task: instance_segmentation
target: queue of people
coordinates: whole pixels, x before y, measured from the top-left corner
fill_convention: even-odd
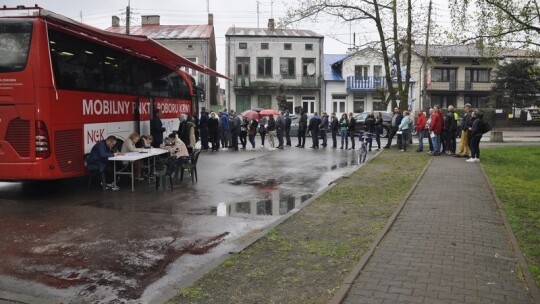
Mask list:
[[[424,131],[429,133],[428,139],[430,150],[429,154],[433,156],[445,155],[456,157],[466,157],[468,162],[480,162],[480,141],[483,134],[487,132],[482,112],[478,110],[473,110],[470,104],[464,104],[464,114],[460,124],[458,126],[459,117],[452,105],[448,106],[444,115],[438,105],[429,109],[429,117],[426,118],[423,112],[419,111],[416,113],[417,121],[416,129],[418,136],[419,144],[417,152],[423,152],[423,143]],[[460,138],[459,147],[456,139],[459,135]]]
[[[163,136],[165,129],[161,120],[161,113],[158,109],[150,122],[150,135],[131,134],[124,142],[119,153],[112,150],[117,141],[116,137],[110,136],[99,142],[92,148],[88,161],[88,169],[106,173],[107,190],[118,190],[112,180],[112,171],[108,165],[108,157],[136,151],[142,148],[159,147],[168,149],[170,154],[179,157],[188,157],[192,154],[199,139],[201,140],[201,150],[219,151],[221,149],[235,150],[246,149],[249,141],[252,149],[256,149],[256,134],[260,134],[261,148],[265,148],[266,136],[271,150],[282,149],[286,146],[291,146],[291,118],[288,111],[280,112],[276,119],[273,115],[263,116],[260,120],[241,118],[235,110],[208,113],[205,108],[202,108],[198,125],[195,118],[182,113],[179,118],[180,122],[177,132],[170,133],[164,143]],[[451,104],[444,115],[438,105],[430,108],[427,117],[420,109],[412,113],[395,108],[387,144],[384,149],[390,148],[393,138],[397,138],[397,148],[406,153],[408,144],[412,143],[412,129],[416,131],[419,143],[416,152],[424,152],[424,134],[428,133],[429,154],[433,156],[444,155],[459,157],[468,157],[467,162],[480,162],[480,141],[486,129],[482,112],[472,110],[470,103],[464,105],[465,114],[458,127],[458,116]],[[340,149],[355,150],[355,121],[352,113],[345,113],[338,119],[335,112],[329,116],[325,111],[320,117],[316,112],[309,120],[303,108],[300,114],[296,148],[305,148],[306,135],[309,130],[312,137],[312,149],[319,149],[319,143],[322,138],[322,147],[327,147],[327,132],[331,133],[332,148],[337,149],[338,140],[336,135],[340,135]],[[372,151],[373,138],[377,145],[376,152],[381,149],[380,136],[383,130],[383,118],[379,111],[376,117],[372,111],[367,115],[364,125],[364,130],[360,134],[360,142],[365,132],[368,145],[368,151]],[[134,161],[134,173],[135,180],[142,180],[142,161]],[[458,147],[456,137],[459,134],[461,139]],[[275,142],[277,137],[277,147]]]

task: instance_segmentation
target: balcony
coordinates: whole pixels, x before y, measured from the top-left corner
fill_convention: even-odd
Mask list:
[[[481,82],[459,81],[452,82],[432,82],[428,87],[427,91],[458,91],[479,92],[485,92],[490,91],[493,85],[491,82]]]
[[[276,88],[282,83],[286,88],[307,89],[320,89],[321,85],[320,81],[321,77],[319,76],[305,76],[299,75],[290,77],[278,74],[268,77],[264,77],[252,75],[247,76],[237,75],[234,76],[234,89],[246,89],[269,88]]]
[[[386,87],[385,77],[361,76],[351,76],[347,78],[347,92],[353,92],[351,93],[360,92],[372,92],[376,91],[379,87]]]

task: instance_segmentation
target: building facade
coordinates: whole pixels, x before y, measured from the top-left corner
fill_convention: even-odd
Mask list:
[[[160,16],[156,15],[141,16],[142,21],[140,25],[130,26],[129,34],[134,35],[143,35],[155,40],[176,53],[192,61],[210,68],[215,71],[217,58],[213,20],[213,14],[208,14],[208,24],[198,25],[160,25]],[[188,69],[187,70],[194,78],[198,86],[202,87],[205,93],[204,102],[200,106],[212,107],[212,105],[217,106],[220,99],[217,80],[215,76],[211,76]],[[112,16],[112,26],[106,29],[107,31],[124,34],[126,33],[126,26],[120,26],[118,17]]]
[[[527,57],[527,51],[509,49],[497,50],[490,54],[480,51],[475,43],[463,45],[430,45],[428,49],[428,57],[425,61],[425,45],[413,45],[412,52],[411,70],[423,80],[425,76],[427,81],[417,86],[416,93],[419,97],[413,107],[425,110],[435,105],[445,108],[451,105],[455,107],[462,107],[467,103],[471,104],[473,108],[483,108],[490,100],[490,94],[493,85],[492,81],[499,63],[508,60]],[[427,75],[424,75],[424,61],[427,62]]]
[[[324,102],[326,112],[335,112],[338,116],[344,113],[360,113],[366,111],[388,111],[388,104],[384,101],[387,96],[383,95],[387,88],[384,66],[384,59],[382,54],[378,51],[371,48],[366,48],[361,50],[355,50],[351,51],[346,55],[325,55],[324,71]],[[409,104],[415,99],[414,88],[414,79],[410,79],[411,89],[409,93]]]
[[[287,100],[286,109],[293,113],[295,109],[304,108],[307,113],[319,112],[322,107],[321,98],[322,76],[323,72],[322,67],[324,37],[308,30],[278,29],[274,28],[274,21],[270,18],[268,29],[230,27],[225,35],[226,41],[226,73],[232,80],[228,82],[227,95],[227,105],[229,109],[234,109],[239,112],[254,108],[267,108],[278,109],[277,97],[280,85],[284,90]]]

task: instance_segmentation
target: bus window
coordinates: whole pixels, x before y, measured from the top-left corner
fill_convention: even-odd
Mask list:
[[[169,76],[171,83],[171,90],[173,97],[178,98],[185,99],[189,99],[191,98],[188,84],[186,82],[178,73],[171,73]]]
[[[121,53],[108,50],[108,52],[104,54],[103,63],[104,75],[105,77],[106,91],[110,92],[114,92],[132,94],[133,90],[132,88],[131,71],[131,56]]]
[[[105,91],[102,64],[102,52],[96,45],[74,37],[50,29],[49,34],[50,47],[56,81],[59,88],[63,89],[97,91]]]
[[[33,21],[29,20],[0,19],[0,72],[14,72],[23,70],[26,66],[29,51],[31,34]]]

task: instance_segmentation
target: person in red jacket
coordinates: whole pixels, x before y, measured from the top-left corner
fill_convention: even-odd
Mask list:
[[[423,141],[425,128],[426,122],[426,117],[423,111],[419,109],[418,111],[417,109],[417,115],[416,122],[417,120],[416,129],[415,127],[418,137],[419,143],[418,148],[415,152],[422,152],[423,150]]]
[[[438,105],[436,105],[432,108],[434,108],[434,112],[431,119],[431,122],[429,130],[430,130],[430,136],[432,140],[433,144],[434,152],[429,154],[435,156],[440,155],[440,151],[441,147],[440,148],[441,141],[440,143],[442,128],[443,130],[443,118]]]

